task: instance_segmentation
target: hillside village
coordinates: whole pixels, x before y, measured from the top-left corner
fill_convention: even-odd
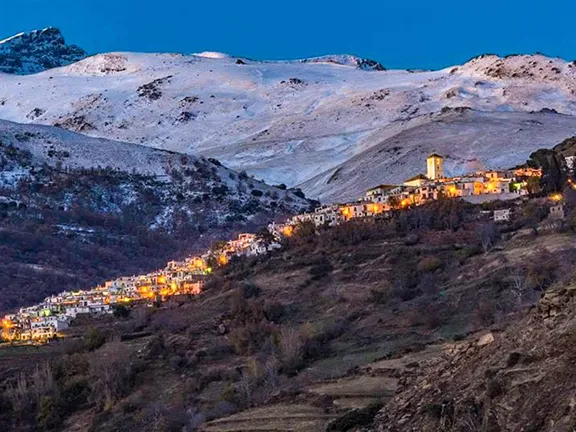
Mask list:
[[[392,211],[411,207],[442,198],[459,198],[477,203],[486,201],[509,200],[530,194],[530,179],[539,179],[543,173],[540,169],[522,168],[506,171],[482,171],[457,177],[444,176],[443,157],[433,153],[427,159],[427,173],[410,178],[400,185],[380,185],[370,189],[357,202],[320,206],[313,212],[296,215],[279,224],[272,223],[268,226],[269,238],[247,233],[240,234],[237,239],[216,245],[204,254],[188,258],[183,261],[172,261],[162,270],[143,275],[117,278],[93,289],[84,291],[65,292],[46,298],[42,303],[21,309],[16,313],[5,316],[2,321],[2,339],[9,342],[28,343],[42,343],[61,335],[73,319],[82,314],[111,314],[118,305],[144,305],[176,296],[201,294],[206,279],[216,267],[227,265],[233,256],[257,256],[280,247],[283,238],[291,236],[298,224],[313,223],[317,226],[333,226],[348,220],[385,217]],[[494,221],[507,221],[510,215],[510,210],[499,210],[494,213]]]
[[[81,314],[95,315],[113,313],[115,305],[143,305],[158,301],[163,301],[175,296],[197,295],[201,292],[207,276],[211,274],[214,266],[226,266],[232,256],[251,256],[263,253],[272,248],[277,247],[277,243],[264,247],[254,234],[239,234],[237,239],[226,242],[201,255],[188,258],[183,261],[170,261],[164,269],[147,274],[120,278],[107,282],[103,285],[84,291],[64,292],[47,298],[41,303],[33,306],[21,308],[17,313],[6,315],[2,320],[2,339],[11,342],[44,342],[61,335],[61,331],[67,329],[71,321]]]
[[[420,205],[430,201],[442,198],[460,198],[473,203],[501,200],[512,200],[529,194],[531,179],[539,179],[542,175],[542,170],[526,167],[522,167],[510,170],[498,170],[480,171],[456,177],[446,177],[444,170],[444,158],[437,154],[431,154],[427,159],[427,168],[426,175],[419,174],[405,181],[400,185],[394,185],[382,184],[367,190],[364,195],[355,202],[328,205],[317,207],[314,212],[301,214],[293,217],[284,224],[280,226],[273,227],[275,232],[290,232],[293,226],[306,221],[312,222],[317,226],[327,225],[332,226],[351,219],[379,217],[385,217],[390,211]]]

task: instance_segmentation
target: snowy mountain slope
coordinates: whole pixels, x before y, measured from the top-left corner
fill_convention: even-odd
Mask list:
[[[311,179],[328,171],[405,130],[431,121],[430,115],[439,113],[443,108],[469,107],[479,111],[498,113],[511,112],[554,111],[571,116],[576,114],[576,70],[572,63],[537,55],[507,57],[481,56],[463,65],[438,71],[367,71],[355,57],[336,56],[294,61],[263,62],[233,57],[219,53],[202,53],[196,55],[112,53],[93,56],[68,66],[29,76],[0,75],[0,118],[13,121],[57,126],[92,136],[139,144],[162,149],[217,158],[231,168],[248,172],[271,183],[284,183],[290,186],[305,184],[310,196],[327,196],[323,186]],[[501,146],[508,154],[515,151],[500,141]],[[316,192],[314,184],[323,189]]]
[[[399,183],[426,170],[425,156],[436,151],[445,156],[445,169],[448,174],[456,175],[484,168],[510,168],[526,161],[530,153],[540,148],[552,147],[567,137],[576,135],[576,117],[547,113],[521,113],[517,112],[499,113],[478,112],[466,109],[446,110],[442,114],[429,116],[429,121],[423,122],[384,140],[340,165],[317,176],[301,185],[304,192],[313,192],[322,201],[339,201],[356,199],[365,190],[376,185]]]
[[[309,202],[293,191],[280,189],[239,174],[223,166],[204,159],[189,155],[184,155],[133,144],[88,137],[54,127],[35,125],[24,125],[0,120],[0,146],[4,149],[10,146],[21,152],[30,153],[30,163],[26,167],[14,166],[12,170],[0,165],[0,185],[13,188],[21,178],[31,176],[34,170],[30,167],[38,168],[45,164],[58,169],[71,170],[101,169],[110,172],[130,174],[134,173],[149,177],[155,181],[164,184],[158,188],[172,190],[171,194],[189,198],[195,203],[199,196],[203,202],[214,200],[224,207],[227,202],[247,203],[253,201],[263,214],[272,215],[276,213],[289,214],[308,208]],[[183,177],[194,178],[194,186],[189,182],[183,184]],[[192,211],[184,204],[182,210],[188,212]],[[222,223],[227,215],[222,213]],[[174,198],[169,197],[166,203]]]
[[[141,174],[159,176],[166,176],[169,168],[171,158],[175,158],[178,156],[163,151],[134,144],[118,142],[100,138],[94,138],[51,126],[21,124],[0,120],[0,142],[17,147],[22,150],[29,151],[37,162],[52,165],[60,164],[66,167],[77,168],[85,168],[108,167],[122,171],[130,172],[134,169]]]
[[[23,75],[37,73],[45,70],[70,64],[87,57],[87,53],[80,48],[74,45],[67,45],[61,33],[58,29],[50,27],[45,29],[22,33],[0,41],[0,72]]]

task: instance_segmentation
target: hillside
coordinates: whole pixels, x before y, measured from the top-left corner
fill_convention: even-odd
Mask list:
[[[382,405],[390,401],[407,380],[430,362],[440,361],[446,350],[442,343],[466,344],[487,328],[504,328],[538,300],[541,290],[562,281],[575,262],[571,231],[554,232],[538,224],[543,216],[535,203],[518,204],[513,222],[496,229],[480,214],[482,208],[453,200],[441,201],[396,215],[392,220],[375,224],[349,223],[318,233],[305,224],[286,242],[283,249],[264,257],[235,260],[215,275],[202,295],[151,308],[134,309],[128,318],[103,318],[81,321],[71,328],[68,339],[44,347],[0,350],[0,426],[25,431],[37,426],[62,431],[87,430],[109,431],[198,430],[213,432],[256,430],[301,431],[343,430],[368,424]],[[539,235],[525,234],[524,228],[539,226]],[[46,360],[51,365],[34,372],[35,365]],[[523,276],[525,283],[519,291],[515,275]]]
[[[438,71],[386,70],[375,62],[350,56],[337,55],[293,61],[259,61],[210,52],[193,55],[120,53],[98,54],[70,65],[29,76],[1,75],[0,118],[16,122],[52,125],[98,137],[134,143],[177,152],[217,158],[232,169],[244,170],[270,183],[302,187],[310,197],[341,198],[360,195],[364,186],[360,173],[353,169],[343,192],[327,183],[337,168],[359,157],[368,161],[367,168],[388,173],[395,179],[401,175],[398,167],[410,167],[407,178],[418,172],[411,161],[423,158],[438,142],[426,143],[410,141],[402,145],[404,133],[420,126],[434,128],[436,117],[446,108],[469,108],[494,118],[486,124],[510,122],[507,128],[516,128],[517,120],[507,118],[507,113],[516,113],[519,118],[533,112],[561,113],[564,118],[560,123],[570,124],[575,111],[576,72],[573,63],[540,55],[507,57],[481,56],[465,64]],[[485,162],[494,168],[501,161],[516,160],[516,148],[501,138],[499,126],[487,139],[480,127],[474,131],[455,122],[450,134],[460,136],[459,146],[446,149],[455,166],[463,166],[472,159],[482,159],[488,152],[483,146],[499,149],[500,157]],[[574,134],[572,128],[563,135],[562,128],[544,122],[534,139],[520,132],[513,142],[521,141],[526,148],[550,146]],[[387,177],[380,173],[374,183],[386,182]],[[372,160],[376,148],[383,150]]]
[[[225,239],[239,231],[254,230],[273,219],[295,213],[308,208],[310,204],[299,192],[275,188],[254,180],[244,174],[231,171],[214,161],[157,150],[135,145],[90,138],[51,127],[19,125],[0,121],[0,233],[3,264],[0,274],[0,311],[31,303],[64,289],[88,288],[114,276],[142,273],[164,266],[167,261],[183,257],[208,246],[216,239]]]
[[[574,312],[576,305],[574,300],[575,286],[570,282],[551,288],[524,319],[502,333],[490,334],[481,342],[463,345],[446,353],[445,359],[419,372],[419,378],[411,377],[390,404],[379,414],[375,423],[369,430],[374,431],[458,431],[464,428],[487,430],[568,431],[574,428],[576,416],[571,405],[574,392],[574,369],[575,347],[573,341],[575,325]]]

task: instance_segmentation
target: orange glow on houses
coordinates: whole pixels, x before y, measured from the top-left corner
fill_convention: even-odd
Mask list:
[[[6,330],[10,329],[14,327],[14,325],[11,321],[7,319],[3,319],[2,322],[2,328],[6,329]]]
[[[294,227],[290,225],[288,225],[283,228],[282,232],[286,237],[290,237],[293,235]]]
[[[224,254],[220,254],[218,258],[218,263],[220,266],[224,266],[228,264],[229,260],[229,258]]]
[[[558,193],[554,194],[553,194],[549,197],[551,201],[557,202],[561,201],[563,198],[562,194]]]
[[[495,184],[491,182],[490,182],[486,184],[486,189],[488,192],[492,192],[496,190],[497,189]]]
[[[151,299],[155,297],[155,293],[150,286],[140,286],[138,290],[142,298],[146,298]]]
[[[370,211],[374,214],[378,214],[383,212],[383,205],[380,205],[375,203],[370,206]]]
[[[340,209],[343,216],[346,220],[349,220],[352,216],[352,209],[349,207],[344,207]]]
[[[202,284],[199,282],[185,282],[183,286],[183,293],[185,293],[193,295],[197,295],[201,293],[202,291]]]
[[[166,284],[167,282],[167,278],[164,276],[162,275],[158,277],[158,284]]]
[[[452,197],[455,197],[457,194],[457,189],[455,185],[451,185],[447,187],[448,191],[448,195]]]

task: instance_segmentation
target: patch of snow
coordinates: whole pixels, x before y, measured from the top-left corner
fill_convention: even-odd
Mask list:
[[[192,54],[197,57],[199,57],[213,59],[221,59],[230,58],[231,56],[225,53],[217,52],[206,51],[204,52]]]

